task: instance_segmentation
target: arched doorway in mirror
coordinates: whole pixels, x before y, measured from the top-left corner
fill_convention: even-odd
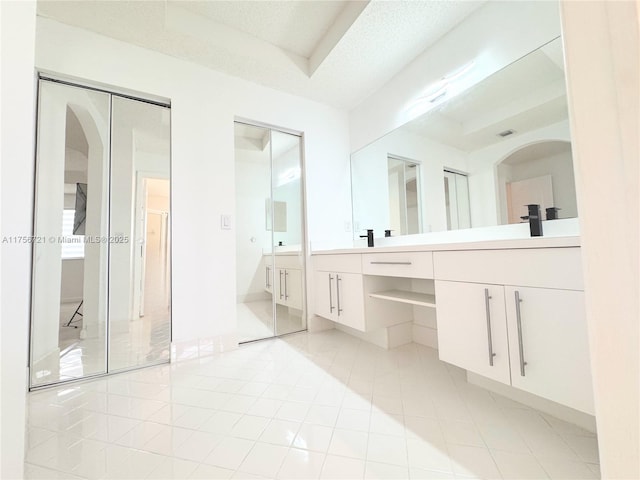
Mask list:
[[[578,216],[572,154],[570,142],[561,140],[547,140],[524,145],[507,155],[497,166],[500,214],[500,224],[520,223],[527,214],[526,204],[539,204],[544,215],[549,219],[555,214],[555,218],[572,218]]]

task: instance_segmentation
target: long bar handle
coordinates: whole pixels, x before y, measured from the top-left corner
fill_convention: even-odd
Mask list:
[[[332,313],[335,307],[333,306],[332,291],[332,284],[333,278],[331,274],[329,274],[329,297],[330,309],[330,313]]]
[[[489,294],[489,288],[484,288],[485,296],[485,307],[486,311],[487,333],[488,346],[489,360],[489,365],[492,366],[494,365],[494,358],[496,355],[493,351],[492,341],[491,318],[490,308],[490,304],[489,300],[492,298]]]
[[[522,328],[522,324],[520,304],[523,301],[520,297],[519,291],[516,290],[515,293],[516,315],[517,325],[518,339],[518,343],[520,362],[520,375],[524,377],[525,375],[525,366],[527,363],[524,359],[523,339]]]
[[[268,289],[270,287],[269,282],[269,266],[266,266],[265,273],[266,271],[266,277],[265,284]]]
[[[288,278],[289,274],[287,270],[285,270],[284,278],[285,292],[285,300],[288,300],[289,296],[288,291]]]
[[[340,284],[341,280],[338,274],[336,274],[336,283],[337,303],[337,308],[338,316],[340,316],[340,313],[344,310],[341,308],[340,299]]]
[[[281,299],[283,298],[283,294],[282,291],[283,291],[282,287],[282,283],[283,271],[281,270],[279,270],[279,298]]]
[[[383,265],[410,265],[413,263],[405,261],[403,262],[385,261],[371,261],[370,264]]]

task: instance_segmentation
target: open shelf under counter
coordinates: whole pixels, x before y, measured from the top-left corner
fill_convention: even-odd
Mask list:
[[[436,307],[435,295],[409,291],[399,290],[387,290],[385,291],[375,292],[369,293],[369,297],[409,304],[430,307]]]

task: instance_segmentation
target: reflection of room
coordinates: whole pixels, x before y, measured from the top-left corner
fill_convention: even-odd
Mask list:
[[[397,156],[414,159],[422,165],[419,173],[423,187],[419,212],[424,232],[436,232],[463,228],[492,226],[519,222],[524,213],[518,210],[509,221],[507,213],[507,182],[514,195],[522,189],[523,183],[517,183],[533,177],[547,177],[549,195],[526,195],[513,198],[517,204],[538,203],[546,207],[560,207],[558,218],[571,218],[577,215],[564,81],[561,42],[556,39],[455,96],[442,98],[426,113],[353,154],[352,159],[353,205],[356,231],[372,227],[378,236],[396,223],[397,202],[387,200],[396,198],[386,181],[386,173],[382,170],[388,156]],[[394,236],[419,232],[394,227]],[[464,75],[474,75],[472,66]]]
[[[300,140],[298,136],[248,124],[235,123],[236,214],[236,259],[237,317],[239,342],[245,342],[306,329],[304,314],[302,239],[303,231]]]
[[[37,193],[35,234],[44,240],[35,244],[33,288],[32,361],[31,387],[35,387],[168,360],[170,335],[169,174],[169,114],[167,108],[120,97],[111,98],[108,93],[41,80],[40,91]]]

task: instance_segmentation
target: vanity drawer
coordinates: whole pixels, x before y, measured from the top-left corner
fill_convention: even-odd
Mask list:
[[[435,275],[438,280],[498,284],[573,290],[584,290],[580,252],[580,248],[540,248],[538,249],[481,250],[434,252]]]
[[[335,255],[317,255],[313,256],[313,263],[316,271],[340,272],[349,273],[362,273],[361,254],[337,254]]]
[[[427,252],[408,252],[380,253],[362,254],[362,274],[371,275],[397,277],[418,278],[433,279],[433,260],[432,251]]]
[[[275,258],[275,262],[276,268],[283,268],[288,269],[286,268],[300,269],[302,266],[302,257],[299,255],[280,255],[276,254]]]

